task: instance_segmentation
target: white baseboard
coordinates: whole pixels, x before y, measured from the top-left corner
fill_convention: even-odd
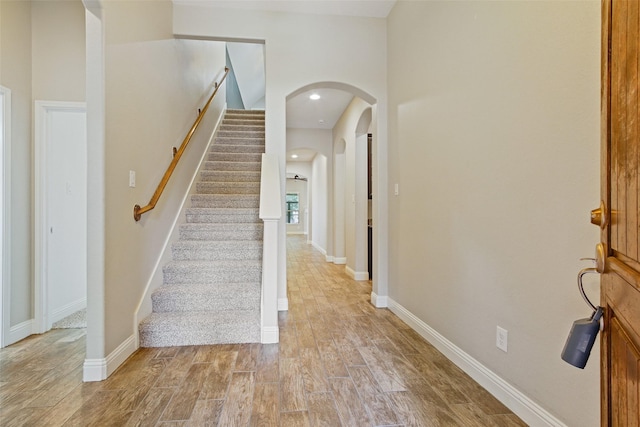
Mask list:
[[[279,298],[277,301],[277,307],[278,311],[288,311],[288,298]]]
[[[88,382],[101,381],[105,379],[110,375],[132,354],[136,351],[136,339],[135,335],[131,335],[112,352],[105,358],[101,359],[85,359],[83,367],[83,381]]]
[[[11,327],[10,327],[8,336],[5,345],[9,345],[17,342],[33,334],[34,332],[34,328],[35,322],[33,318],[29,320],[25,321]]]
[[[353,280],[358,281],[364,281],[369,280],[369,276],[368,271],[366,272],[357,272],[352,269],[348,266],[346,266],[345,269],[346,272]]]
[[[270,327],[262,327],[261,334],[261,343],[266,344],[279,343],[279,328],[276,326],[272,326]]]
[[[518,416],[526,423],[533,427],[567,427],[566,425],[517,389],[458,347],[401,305],[389,298],[389,309],[411,327],[436,348]]]
[[[371,304],[378,308],[384,308],[388,307],[388,297],[386,296],[378,296],[376,293],[372,292],[371,295]]]
[[[80,299],[70,303],[56,310],[51,313],[51,323],[54,323],[80,310],[84,309],[87,305],[87,301],[85,296],[85,298]]]
[[[310,244],[323,255],[326,257],[327,257],[327,253],[325,249],[320,246],[315,242],[313,241],[309,241],[309,245]]]
[[[83,366],[83,382],[92,382],[101,381],[107,378],[107,364],[106,359],[85,359]]]
[[[345,265],[347,262],[347,258],[345,257],[333,257],[333,263],[337,265]]]

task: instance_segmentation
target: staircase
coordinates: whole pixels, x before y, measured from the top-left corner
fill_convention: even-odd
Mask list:
[[[140,346],[155,347],[232,343],[260,342],[260,313],[261,301],[263,224],[259,217],[259,204],[261,157],[264,150],[264,111],[227,110],[215,140],[211,147],[191,200],[191,207],[186,210],[186,223],[180,225],[180,238],[172,247],[172,261],[163,267],[164,284],[152,293],[152,313],[139,324]]]

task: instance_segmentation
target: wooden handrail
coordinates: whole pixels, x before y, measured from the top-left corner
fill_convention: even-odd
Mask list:
[[[225,79],[229,72],[229,68],[225,67],[225,71],[220,81],[215,83],[214,90],[204,107],[199,113],[197,118],[182,142],[181,146],[176,150],[174,146],[173,158],[151,199],[147,205],[143,207],[135,204],[133,212],[135,221],[140,221],[142,214],[154,209],[182,155],[207,111],[213,99],[222,83]]]

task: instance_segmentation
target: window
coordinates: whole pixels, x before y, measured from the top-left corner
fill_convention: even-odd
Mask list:
[[[286,193],[287,217],[287,224],[299,224],[299,193]]]

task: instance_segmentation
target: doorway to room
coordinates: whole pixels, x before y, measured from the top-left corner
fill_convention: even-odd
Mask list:
[[[86,109],[85,103],[36,101],[35,110],[35,163],[36,208],[35,310],[36,331],[41,333],[51,329],[53,323],[86,308],[87,294],[87,176]]]

